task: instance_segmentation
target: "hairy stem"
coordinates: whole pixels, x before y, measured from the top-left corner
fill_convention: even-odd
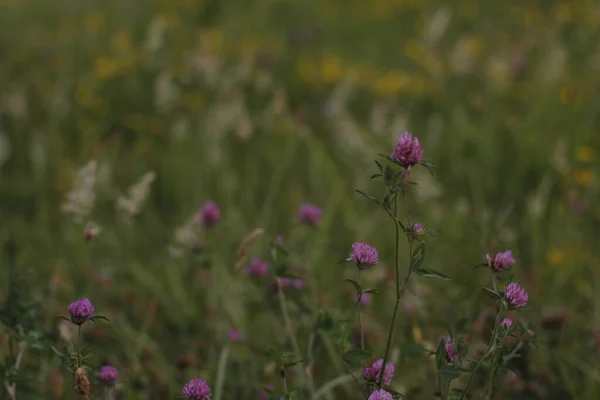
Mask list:
[[[80,368],[82,364],[81,359],[80,343],[81,335],[81,325],[78,325],[77,344],[76,350],[77,354],[77,364],[76,368]]]
[[[495,343],[497,331],[502,317],[504,315],[504,311],[502,309],[498,314],[495,321],[493,330],[492,334],[492,338],[491,338],[486,351],[482,357],[478,360],[473,370],[470,375],[466,385],[461,396],[459,400],[463,400],[465,397],[471,384],[474,377],[478,371],[483,360],[493,353],[493,347]]]
[[[281,310],[283,315],[285,327],[290,341],[291,341],[296,358],[301,358],[302,354],[294,333],[287,309],[283,287],[281,284],[280,277],[276,278],[277,282],[278,290],[278,296]],[[314,382],[311,374],[309,374],[304,368],[303,370],[308,384],[308,388],[310,393],[310,398],[314,398],[314,390],[315,392]]]
[[[381,387],[383,380],[386,365],[389,359],[389,354],[395,325],[400,302],[404,294],[412,272],[412,264],[411,260],[412,254],[412,245],[409,240],[409,271],[401,286],[400,284],[399,263],[399,245],[400,227],[397,218],[398,200],[396,196],[395,200],[394,217],[396,235],[395,236],[396,243],[395,244],[395,262],[396,284],[396,300],[393,315],[388,334],[384,359],[378,382],[379,386]]]
[[[363,350],[365,349],[364,336],[364,330],[362,321],[361,310],[361,302],[363,294],[362,287],[361,288],[359,294],[358,292],[357,303],[357,310],[358,318],[360,329],[360,335],[361,349]],[[361,277],[361,271],[359,267],[358,272],[357,281],[360,287],[361,283],[360,281]]]

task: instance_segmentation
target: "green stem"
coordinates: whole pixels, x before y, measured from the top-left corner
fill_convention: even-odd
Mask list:
[[[364,332],[361,314],[361,302],[363,294],[362,288],[361,286],[359,294],[358,292],[357,309],[358,318],[360,329],[360,335],[361,349],[363,350],[365,349],[364,336]],[[360,287],[361,283],[361,271],[359,267],[358,272],[358,274],[357,281]]]
[[[466,385],[461,396],[459,400],[463,400],[465,397],[471,384],[474,377],[479,369],[482,362],[492,353],[492,349],[495,343],[498,327],[501,319],[504,314],[504,310],[501,310],[498,314],[495,321],[491,339],[486,350],[484,354],[477,362],[473,370],[470,375]]]
[[[363,387],[352,371],[349,366],[346,362],[342,360],[347,370],[354,380],[358,386],[365,396],[365,398],[369,398],[367,397],[369,396],[366,388],[363,388]]]
[[[282,366],[280,369],[280,375],[282,382],[282,387],[285,395],[287,396],[288,392],[286,377],[285,370]]]
[[[290,318],[289,317],[285,300],[285,295],[279,278],[277,278],[278,292],[279,301],[284,320],[284,322],[289,339],[291,341],[294,351],[296,357],[300,359],[302,356],[298,343],[295,337]],[[314,382],[311,374],[308,374],[306,370],[302,367],[308,384],[308,388],[311,395],[310,398],[314,398],[314,390],[315,392]]]
[[[225,346],[222,351],[219,359],[217,372],[216,385],[215,395],[214,400],[219,400],[222,398],[223,390],[225,379],[227,366],[228,356],[230,349],[228,346]]]
[[[394,215],[396,237],[395,250],[396,293],[396,300],[393,315],[388,334],[384,359],[378,382],[379,386],[381,387],[386,366],[389,359],[389,355],[394,328],[401,299],[404,294],[412,272],[412,264],[411,260],[412,254],[412,244],[409,240],[409,271],[402,285],[400,284],[399,265],[399,245],[400,227],[397,218],[398,200],[396,196],[395,201]]]
[[[77,344],[77,368],[80,368],[82,364],[80,347],[81,331],[81,325],[78,325]]]

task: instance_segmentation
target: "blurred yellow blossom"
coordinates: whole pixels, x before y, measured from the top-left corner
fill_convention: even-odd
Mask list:
[[[595,182],[596,178],[596,173],[588,169],[575,169],[573,172],[573,178],[576,183],[582,186],[586,187],[590,186]]]
[[[343,75],[342,62],[338,57],[334,56],[327,56],[322,63],[321,70],[321,75],[324,83],[334,83],[340,80]]]
[[[549,250],[546,256],[546,260],[548,264],[555,267],[561,265],[563,265],[562,264],[564,260],[564,253],[562,250],[556,249],[552,249],[550,250]]]
[[[106,57],[101,57],[96,60],[94,66],[94,70],[97,77],[101,79],[108,79],[116,75],[119,69],[119,63],[114,59]]]
[[[372,85],[374,91],[380,95],[385,96],[394,95],[403,90],[406,89],[411,81],[411,76],[404,71],[400,70],[392,70],[381,76],[377,77],[374,81]]]
[[[577,148],[576,153],[576,160],[580,162],[588,163],[592,162],[595,158],[595,150],[592,148],[588,146],[581,146]]]
[[[586,280],[582,278],[577,278],[574,282],[575,289],[579,295],[584,296],[590,296],[590,298],[593,294],[590,283]]]
[[[111,47],[115,52],[120,53],[124,53],[128,52],[131,48],[131,37],[129,33],[125,31],[123,31],[114,35],[111,39]]]
[[[577,92],[576,89],[570,86],[565,86],[560,90],[560,94],[559,95],[561,103],[565,105],[571,104],[574,100],[576,96]]]
[[[318,82],[318,66],[314,60],[305,56],[299,58],[297,66],[297,72],[301,80],[305,81],[305,82],[314,84]]]

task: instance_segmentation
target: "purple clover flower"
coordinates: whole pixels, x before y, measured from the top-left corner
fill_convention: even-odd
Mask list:
[[[526,291],[515,282],[510,282],[512,283],[508,284],[504,291],[504,297],[508,304],[509,304],[510,308],[517,309],[524,307],[528,301],[528,295]]]
[[[445,344],[446,358],[448,362],[452,363],[457,360],[460,356],[456,349],[456,341],[452,338],[448,336],[448,337],[445,338]]]
[[[368,400],[393,400],[393,398],[391,394],[385,390],[383,389],[379,389],[381,390],[374,391],[368,398]]]
[[[228,337],[231,342],[235,343],[240,342],[244,340],[244,336],[242,332],[238,330],[232,329],[228,331]]]
[[[508,318],[504,318],[500,325],[501,325],[501,327],[505,329],[509,329],[512,325],[513,323],[512,319]]]
[[[321,208],[311,204],[304,204],[299,209],[297,217],[299,222],[309,225],[313,226],[317,225],[320,220],[322,216],[322,212]]]
[[[85,297],[70,304],[68,308],[69,313],[71,317],[71,322],[76,325],[81,325],[87,321],[90,317],[94,315],[95,310],[90,300]]]
[[[269,265],[266,261],[261,259],[256,258],[251,261],[249,266],[246,271],[248,275],[260,277],[264,277],[264,276],[268,275]]]
[[[359,269],[363,269],[368,268],[378,263],[378,253],[376,248],[365,243],[355,242],[352,246],[352,250],[348,259],[350,261],[355,262]]]
[[[291,282],[291,284],[294,288],[299,290],[305,287],[305,281],[302,279],[293,279]]]
[[[202,206],[200,212],[200,219],[202,223],[205,227],[210,228],[216,225],[219,221],[221,216],[220,209],[214,201],[206,201]]]
[[[383,367],[383,358],[375,362],[369,367],[365,367],[363,372],[364,378],[368,381],[378,381],[381,371]],[[388,361],[385,368],[383,378],[383,384],[389,385],[395,372],[395,366]]]
[[[499,272],[507,269],[517,261],[512,257],[512,253],[509,249],[508,251],[502,252],[497,253],[493,258],[488,253],[486,256],[488,263],[489,267],[495,272]]]
[[[114,386],[119,377],[118,371],[115,367],[106,365],[102,366],[99,373],[99,377],[102,382],[107,386]]]
[[[413,166],[420,163],[423,158],[423,151],[417,138],[413,136],[411,132],[405,130],[399,137],[396,146],[393,151],[391,158],[399,165],[408,170]]]
[[[360,298],[360,304],[361,306],[365,306],[370,302],[371,298],[371,294],[369,293],[363,293],[361,297]],[[359,298],[359,297],[358,293],[355,293],[354,296],[354,302],[357,303]]]
[[[189,381],[184,387],[182,392],[187,400],[208,400],[211,393],[211,390],[206,381],[202,379],[195,378]]]

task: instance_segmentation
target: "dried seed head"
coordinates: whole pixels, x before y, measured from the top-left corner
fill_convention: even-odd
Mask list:
[[[91,393],[91,386],[88,378],[85,371],[81,368],[77,368],[74,374],[75,380],[75,384],[74,388],[76,392],[80,395],[85,396],[89,396]]]

